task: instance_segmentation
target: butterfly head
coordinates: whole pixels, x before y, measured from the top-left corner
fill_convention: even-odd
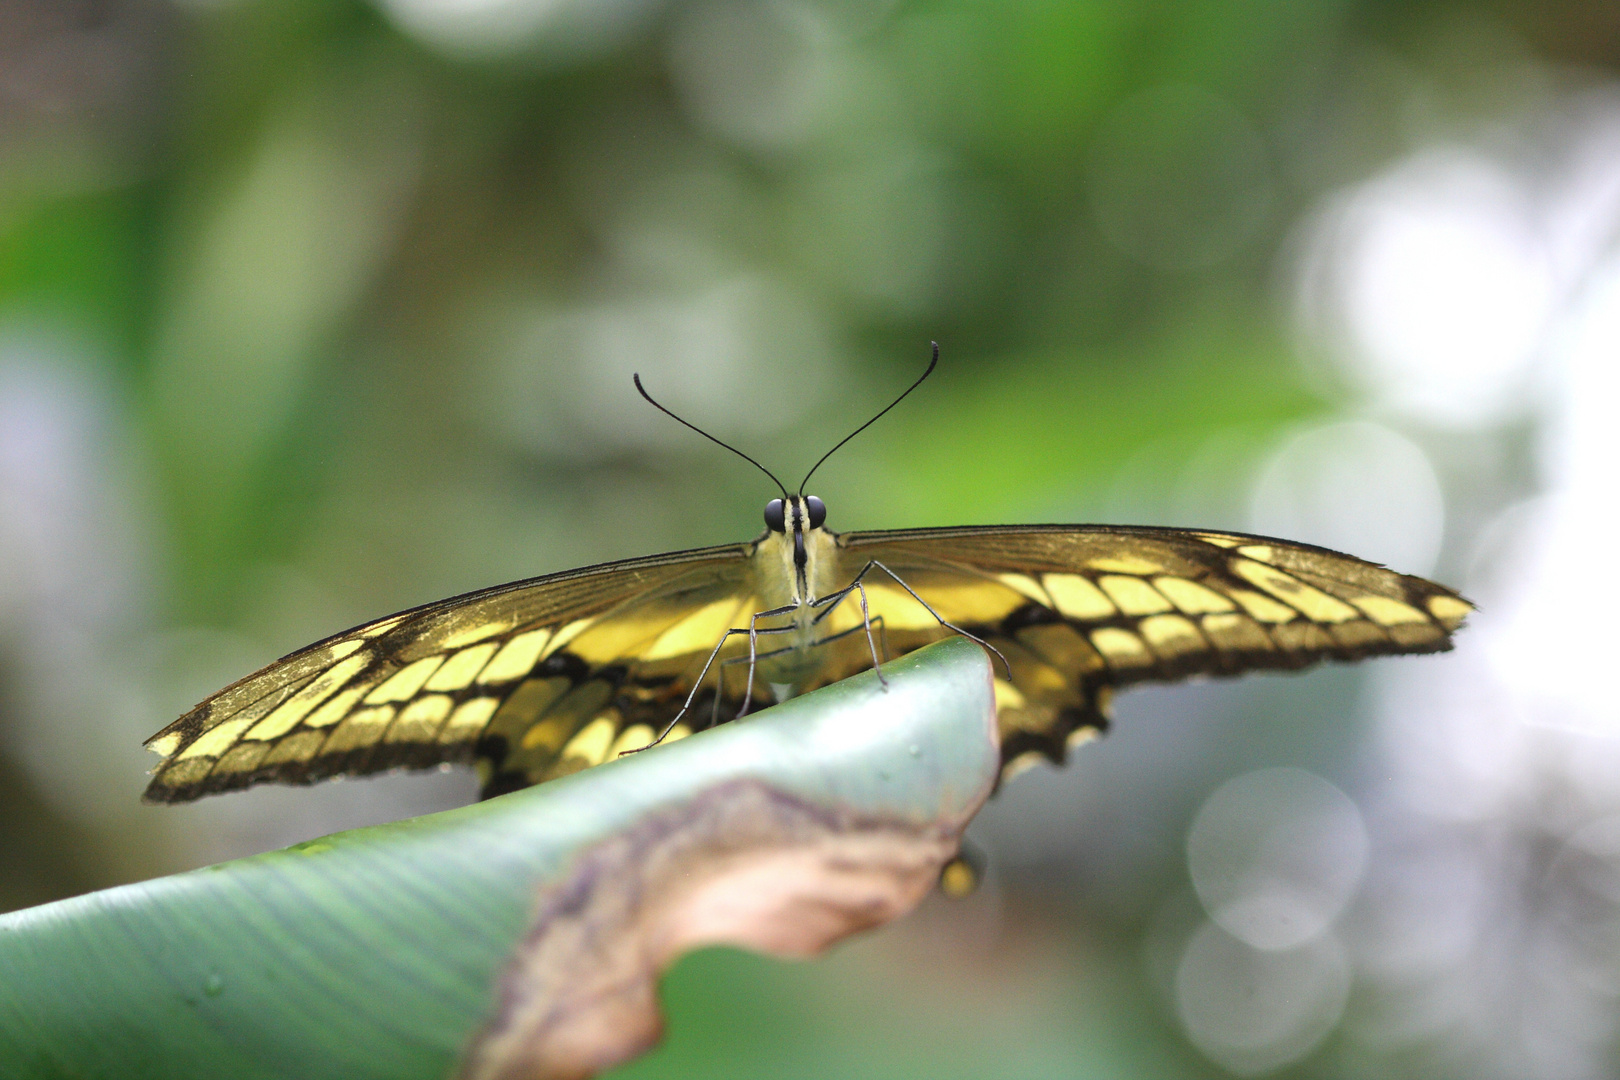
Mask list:
[[[765,524],[770,531],[778,533],[821,528],[825,522],[826,510],[822,499],[812,496],[790,496],[786,499],[772,499],[766,506],[764,512]]]
[[[823,501],[815,496],[800,496],[790,495],[783,499],[773,499],[765,506],[764,519],[769,532],[777,534],[791,534],[794,548],[794,565],[802,569],[806,564],[808,556],[805,540],[806,533],[821,529],[825,522],[826,510]]]

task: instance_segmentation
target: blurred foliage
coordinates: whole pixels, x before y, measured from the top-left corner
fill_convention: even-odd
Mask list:
[[[6,0],[0,7],[0,390],[0,557],[0,786],[5,792],[0,904],[16,906],[462,797],[286,792],[172,812],[134,809],[142,758],[133,745],[196,699],[273,657],[360,619],[489,583],[616,557],[753,536],[768,489],[753,471],[659,417],[632,395],[632,370],[675,409],[790,477],[905,385],[938,339],[945,357],[934,381],[817,474],[834,529],[998,521],[1114,519],[1241,527],[1253,464],[1290,424],[1345,407],[1345,391],[1301,366],[1289,319],[1291,256],[1300,220],[1329,193],[1417,145],[1512,112],[1552,65],[1620,57],[1620,22],[1597,3],[1202,2],[497,0],[470,5],[426,0]],[[1239,756],[1272,754],[1270,708],[1297,713],[1309,690],[1176,700],[1223,718],[1160,749],[1222,762],[1142,766],[1148,750],[1110,751],[1149,770],[1156,802],[1085,850],[1074,840],[1046,865],[1008,860],[1006,947],[1082,957],[1037,987],[1057,988],[1038,1031],[1006,1019],[1028,1062],[976,1057],[935,1028],[850,1044],[846,1074],[1019,1075],[1209,1075],[1141,974],[1150,911],[1110,909],[1112,880],[1146,904],[1184,886],[1179,843],[1191,810]],[[892,993],[861,1015],[834,1015],[840,980],[871,980],[885,944],[805,974],[724,954],[692,959],[673,976],[673,1043],[633,1075],[821,1074],[835,1031],[887,1026]],[[1301,734],[1288,751],[1332,776],[1355,770],[1354,732]],[[814,1036],[799,995],[820,995]],[[926,983],[933,960],[901,967]]]

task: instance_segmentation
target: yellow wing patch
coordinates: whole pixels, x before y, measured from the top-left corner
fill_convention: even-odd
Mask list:
[[[1068,618],[1080,621],[1110,618],[1118,612],[1115,605],[1096,583],[1080,574],[1045,574],[1042,580],[1058,612]]]
[[[501,684],[521,678],[529,673],[534,667],[552,636],[552,631],[547,628],[541,628],[516,635],[504,643],[489,663],[477,676],[478,681],[485,684]]]
[[[1262,589],[1276,599],[1314,621],[1328,623],[1342,622],[1357,616],[1355,608],[1268,565],[1255,562],[1248,558],[1238,558],[1231,561],[1230,567],[1234,573]]]
[[[1147,582],[1141,578],[1112,574],[1099,577],[1097,584],[1123,614],[1129,616],[1150,615],[1173,610],[1173,605]]]
[[[1214,590],[1183,578],[1162,576],[1153,579],[1154,586],[1183,613],[1193,615],[1234,611],[1235,607],[1233,600]]]
[[[368,704],[375,704],[408,700],[421,690],[433,673],[444,663],[445,658],[442,654],[417,660],[390,676],[368,694],[365,699]]]
[[[1427,608],[1436,617],[1448,631],[1457,629],[1469,613],[1473,610],[1472,605],[1455,596],[1441,594],[1428,597]]]

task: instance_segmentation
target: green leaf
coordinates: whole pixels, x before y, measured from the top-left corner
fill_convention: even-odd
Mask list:
[[[870,672],[709,732],[474,806],[332,836],[206,869],[82,896],[0,917],[0,1073],[7,1077],[426,1077],[494,1075],[520,1065],[535,1075],[587,1075],[643,1050],[658,1033],[654,979],[682,950],[729,940],[788,955],[805,955],[852,931],[900,913],[919,899],[994,784],[998,763],[988,663],[979,647],[956,637],[886,665],[887,688]]]

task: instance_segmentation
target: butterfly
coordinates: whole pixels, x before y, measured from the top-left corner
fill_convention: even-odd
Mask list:
[[[618,561],[496,586],[389,615],[300,649],[206,699],[145,743],[162,756],[143,799],[173,803],[265,782],[308,783],[331,777],[468,762],[480,769],[485,798],[559,777],[748,713],[884,663],[950,634],[965,633],[991,650],[1005,779],[1040,761],[1062,762],[1068,750],[1106,730],[1114,691],[1137,683],[1307,667],[1321,660],[1445,651],[1473,605],[1443,586],[1320,547],[1234,532],[1106,525],[1010,525],[836,533],[826,527],[826,505],[803,490],[820,463],[920,386],[938,363],[937,344],[929,368],[900,397],[825,454],[793,495],[785,489],[765,507],[765,532],[748,542]],[[654,407],[768,472],[761,464],[666,410],[636,378],[636,387]]]

